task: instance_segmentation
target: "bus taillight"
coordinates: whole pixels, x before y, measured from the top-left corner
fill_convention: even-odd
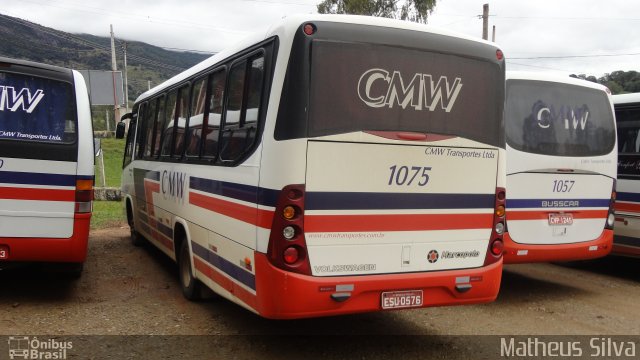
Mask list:
[[[498,261],[502,257],[504,245],[503,240],[503,235],[506,230],[505,208],[506,196],[505,188],[496,188],[493,223],[493,226],[484,265],[489,265]]]
[[[616,181],[614,178],[613,183],[612,190],[610,199],[610,203],[609,207],[608,214],[605,225],[605,229],[612,230],[613,230],[615,222],[615,212],[616,190]]]
[[[90,213],[92,209],[93,191],[93,180],[80,179],[76,181],[75,202],[75,213]]]
[[[304,237],[304,195],[305,189],[304,185],[289,185],[284,187],[280,193],[274,214],[268,248],[268,258],[273,265],[284,270],[310,275],[310,265],[307,257],[306,244]]]

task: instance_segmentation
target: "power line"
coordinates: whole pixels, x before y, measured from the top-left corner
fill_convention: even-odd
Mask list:
[[[640,18],[618,18],[596,17],[555,17],[533,16],[509,16],[491,15],[494,17],[504,19],[515,19],[519,20],[523,19],[546,20],[587,20],[591,21],[595,20],[602,21],[600,20],[611,21],[640,21]]]
[[[546,59],[557,59],[582,58],[603,57],[607,57],[630,56],[635,56],[640,55],[640,53],[628,53],[624,54],[604,54],[582,55],[573,55],[551,56],[547,56],[525,57],[510,57],[507,59],[516,60],[523,60]]]
[[[532,65],[517,63],[512,62],[508,62],[508,65],[514,65],[526,67],[538,68],[542,69],[559,71],[568,72],[574,72],[567,70],[554,68],[541,66]]]
[[[7,20],[36,30],[41,31],[77,44],[90,47],[95,50],[110,53],[111,51],[109,47],[88,40],[74,35],[43,27],[18,18],[13,18],[0,14],[1,17]],[[165,69],[179,72],[184,70],[184,68],[166,64],[150,59],[143,57],[139,55],[129,54],[130,58],[144,64]]]

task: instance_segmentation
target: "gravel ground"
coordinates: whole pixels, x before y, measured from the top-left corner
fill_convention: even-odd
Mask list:
[[[0,335],[70,336],[78,344],[76,348],[90,349],[93,358],[104,358],[104,354],[116,351],[135,351],[119,355],[127,357],[175,358],[179,357],[208,358],[213,352],[221,357],[240,358],[280,358],[312,354],[314,358],[426,358],[447,358],[454,357],[493,358],[499,346],[499,337],[467,337],[459,335],[589,335],[593,336],[634,335],[630,339],[637,343],[640,333],[640,260],[614,257],[594,261],[563,264],[506,265],[499,299],[491,304],[363,314],[339,317],[285,321],[266,320],[221,298],[194,303],[185,300],[180,293],[175,264],[152,246],[132,247],[128,239],[128,227],[118,227],[92,232],[88,260],[80,280],[68,280],[37,265],[0,270]],[[154,337],[91,337],[77,338],[72,335],[159,335]],[[8,342],[0,340],[0,360],[6,353],[2,348]],[[173,335],[217,335],[205,337],[181,337]]]

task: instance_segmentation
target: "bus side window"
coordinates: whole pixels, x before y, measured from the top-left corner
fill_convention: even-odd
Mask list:
[[[189,100],[190,86],[185,86],[179,89],[179,94],[176,111],[174,130],[175,135],[174,146],[172,153],[174,157],[180,158],[182,156],[184,141],[186,136],[185,132],[187,119],[189,110]]]
[[[124,156],[123,163],[123,168],[127,166],[132,161],[133,145],[136,129],[137,124],[135,119],[132,119],[129,125],[129,129],[126,140]]]
[[[147,107],[147,111],[145,113],[145,132],[144,139],[145,141],[143,153],[141,157],[148,158],[152,156],[153,146],[153,137],[155,132],[157,108],[158,99],[152,99]]]
[[[173,130],[176,110],[178,91],[174,90],[168,94],[165,105],[165,114],[164,123],[162,129],[161,151],[160,155],[165,156],[170,155],[173,138],[174,135]]]
[[[264,57],[261,55],[236,65],[231,69],[229,83],[229,92],[220,149],[220,158],[222,162],[233,163],[239,160],[248,151],[253,147],[256,137],[259,113],[262,96],[264,73]]]
[[[140,109],[138,113],[138,121],[139,127],[138,125],[137,135],[134,141],[134,151],[132,155],[135,154],[134,158],[141,158],[143,154],[144,145],[145,139],[148,108],[148,104],[143,102],[140,106]]]
[[[196,81],[193,87],[191,101],[191,107],[188,124],[188,132],[186,142],[186,156],[191,157],[198,157],[200,154],[201,140],[205,114],[206,114],[206,101],[207,79],[203,78]]]
[[[165,120],[165,110],[166,96],[163,96],[158,99],[157,112],[154,128],[155,129],[153,137],[153,151],[151,155],[152,157],[157,158],[160,153],[160,149],[162,138]]]
[[[220,123],[222,111],[225,88],[226,71],[224,69],[214,72],[211,76],[209,83],[209,97],[208,101],[209,113],[207,117],[206,127],[204,134],[203,155],[208,158],[215,158],[218,154],[218,143],[220,128]]]

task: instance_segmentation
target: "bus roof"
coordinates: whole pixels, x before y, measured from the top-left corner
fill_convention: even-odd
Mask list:
[[[321,21],[383,27],[426,32],[447,36],[451,36],[475,42],[488,44],[497,48],[496,44],[491,42],[428,25],[413,22],[369,16],[347,15],[305,14],[286,16],[279,22],[274,24],[265,33],[254,33],[235,45],[220,52],[184,71],[140,95],[136,100],[136,103],[146,98],[163,91],[209,68],[242,50],[259,42],[277,35],[285,35],[292,36],[299,26],[306,22]]]
[[[524,80],[543,81],[560,83],[593,88],[604,91],[610,94],[610,90],[605,86],[600,84],[585,80],[568,76],[564,76],[560,75],[541,72],[512,71],[511,71],[506,71],[506,80]]]
[[[13,65],[18,65],[22,67],[30,67],[30,68],[46,70],[52,72],[56,72],[61,73],[66,75],[70,75],[72,70],[62,67],[41,63],[19,59],[16,59],[5,57],[0,56],[0,68],[5,68],[10,67]]]
[[[629,93],[627,94],[623,94],[613,95],[613,103],[616,104],[640,103],[640,93]]]

